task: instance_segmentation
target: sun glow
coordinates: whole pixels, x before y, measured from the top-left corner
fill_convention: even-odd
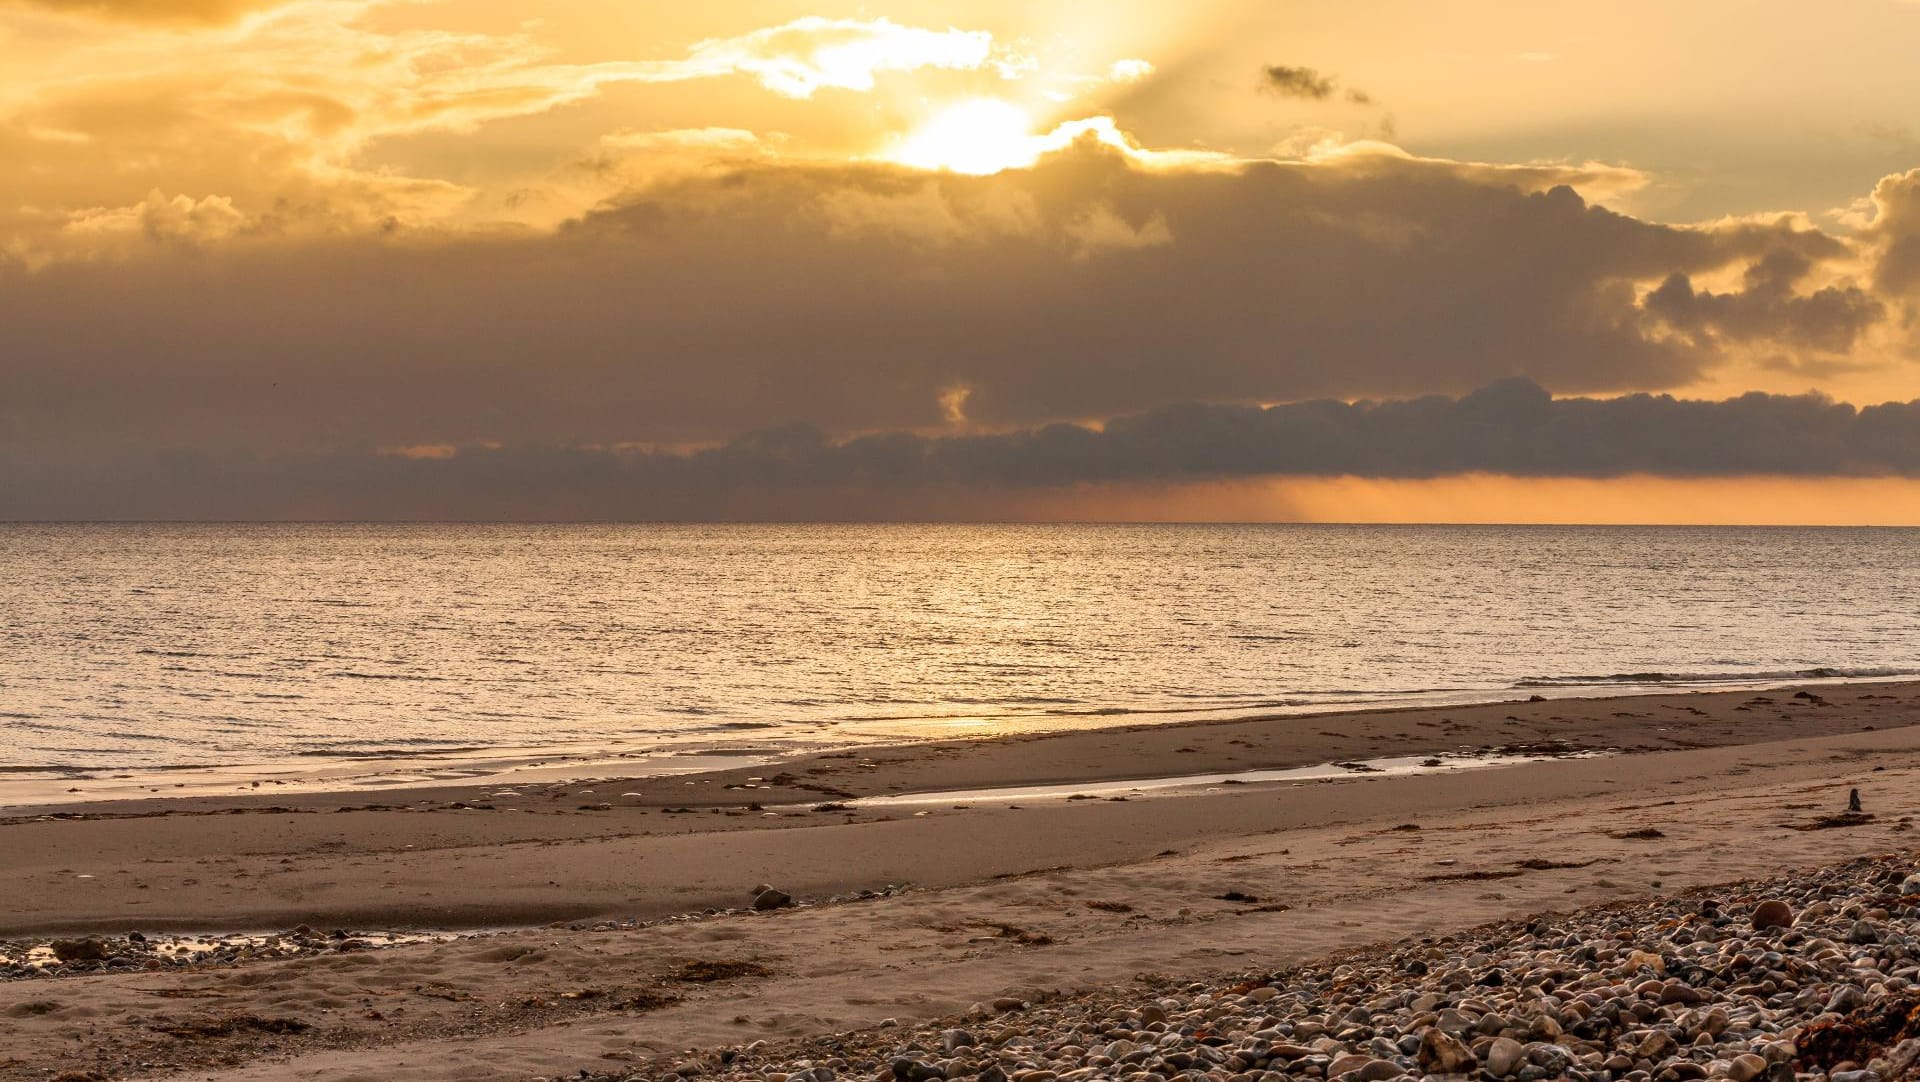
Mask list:
[[[1044,149],[1044,140],[1033,133],[1033,117],[1022,107],[999,99],[979,98],[945,108],[895,146],[888,156],[894,161],[917,168],[943,170],[972,175],[985,175],[1033,165]]]
[[[1035,132],[1035,118],[1026,109],[1001,99],[975,98],[942,109],[920,127],[897,141],[881,155],[886,160],[915,168],[979,176],[1035,166],[1044,155],[1060,152],[1086,140],[1121,153],[1142,167],[1201,167],[1237,161],[1230,156],[1208,151],[1147,149],[1119,129],[1112,117],[1100,115],[1065,121],[1045,132]]]

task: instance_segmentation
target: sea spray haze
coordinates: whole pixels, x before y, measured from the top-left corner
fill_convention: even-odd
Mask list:
[[[1339,703],[1499,698],[1667,682],[1707,685],[1804,675],[1900,675],[1920,669],[1920,531],[1824,529],[1021,525],[720,526],[25,525],[0,527],[0,760],[17,770],[143,768],[365,755],[461,755],[469,750],[840,741],[1305,709]]]

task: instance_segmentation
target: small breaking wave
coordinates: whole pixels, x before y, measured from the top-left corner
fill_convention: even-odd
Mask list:
[[[1525,678],[1510,685],[1516,689],[1624,685],[1667,685],[1715,684],[1822,679],[1875,679],[1920,676],[1920,669],[1880,667],[1816,667],[1796,670],[1732,670],[1708,672],[1672,672],[1654,671],[1600,675],[1583,675]]]

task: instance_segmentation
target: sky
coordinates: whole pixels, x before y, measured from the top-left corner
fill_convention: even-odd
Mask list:
[[[1097,519],[1920,523],[1920,64],[1920,1],[1760,0],[1510,4],[1476,0],[1040,0],[509,4],[493,0],[0,0],[0,519]]]

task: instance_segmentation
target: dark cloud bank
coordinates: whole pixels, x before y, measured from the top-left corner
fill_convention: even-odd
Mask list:
[[[1643,221],[1590,204],[1568,185],[1612,182],[1588,167],[1497,167],[1361,153],[1324,161],[1148,168],[1086,142],[1035,167],[983,178],[924,174],[881,165],[740,161],[645,184],[551,235],[328,237],[276,233],[272,215],[221,245],[155,235],[144,254],[34,268],[0,259],[0,518],[706,518],[937,517],[966,494],[965,515],[992,515],[1001,496],[1068,487],[1279,475],[1430,476],[1468,471],[1560,476],[1915,475],[1920,426],[1912,404],[1857,410],[1812,398],[1549,400],[1685,387],[1743,348],[1801,364],[1846,363],[1863,337],[1911,330],[1920,270],[1920,171],[1881,183],[1877,226],[1843,239],[1787,218],[1684,228]],[[969,427],[1012,434],[938,439],[888,434],[840,442],[826,434],[938,430],[959,400]],[[580,449],[724,442],[693,456]],[[445,459],[414,459],[378,449],[427,445],[470,448]],[[1050,423],[1063,418],[1117,418],[1102,430]],[[1168,404],[1281,402],[1280,409]],[[1309,399],[1399,399],[1365,407]]]
[[[1562,395],[1677,389],[1702,378],[1735,346],[1796,356],[1842,353],[1901,302],[1862,283],[1823,284],[1856,248],[1787,219],[1678,229],[1592,206],[1568,185],[1595,181],[1583,167],[1491,167],[1362,154],[1329,161],[1150,170],[1098,145],[993,177],[930,175],[886,166],[746,161],[640,187],[553,234],[287,238],[267,214],[246,234],[208,247],[161,235],[145,254],[32,268],[0,262],[0,448],[71,462],[188,446],[268,455],[429,443],[584,444],[709,442],[803,418],[837,434],[940,425],[948,393],[966,387],[968,419],[996,428],[1135,413],[1176,401],[1264,402],[1460,393],[1521,374]],[[1905,288],[1904,251],[1890,247],[1885,279]]]
[[[0,460],[0,498],[9,518],[695,519],[941,517],[943,509],[978,516],[1005,500],[1092,484],[1154,485],[1278,476],[1425,478],[1473,472],[1536,477],[1920,476],[1920,402],[1857,408],[1818,396],[1749,395],[1716,403],[1642,394],[1613,399],[1554,399],[1533,382],[1515,378],[1458,398],[1433,396],[1385,402],[1312,401],[1264,408],[1208,405],[1171,406],[1113,420],[1102,429],[1056,424],[1001,434],[935,437],[886,433],[837,442],[810,425],[758,431],[709,450],[681,453],[531,447],[467,448],[443,457],[343,453],[259,458],[182,453],[85,473],[37,470],[29,462]]]

